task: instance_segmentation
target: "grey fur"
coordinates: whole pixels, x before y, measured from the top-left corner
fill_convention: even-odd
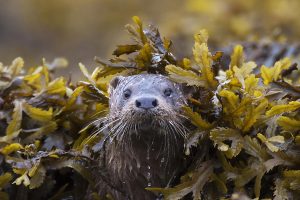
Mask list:
[[[110,113],[102,122],[107,132],[107,138],[100,162],[104,169],[111,185],[106,184],[103,180],[99,180],[97,186],[98,193],[102,196],[109,192],[115,199],[155,199],[158,197],[144,188],[149,187],[168,187],[178,175],[184,164],[184,142],[187,132],[187,128],[183,125],[184,117],[181,113],[181,107],[186,104],[186,100],[184,96],[180,85],[172,82],[162,75],[157,75],[144,74],[125,77],[118,77],[111,81],[110,90]],[[158,105],[154,108],[148,110],[140,109],[135,106],[135,100],[141,97],[149,97],[157,99]],[[169,88],[173,91],[170,96],[164,95],[164,90]],[[123,95],[126,90],[131,90],[131,95],[128,99]]]

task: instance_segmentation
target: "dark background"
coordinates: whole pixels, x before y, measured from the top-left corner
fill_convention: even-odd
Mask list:
[[[292,42],[298,40],[300,35],[300,22],[299,17],[300,1],[294,0],[258,0],[246,1],[230,0],[226,1],[218,0],[166,0],[162,1],[136,0],[57,0],[46,1],[40,0],[28,0],[24,1],[18,0],[0,0],[0,61],[7,65],[16,57],[20,56],[24,58],[27,67],[41,63],[43,56],[50,62],[56,57],[64,57],[68,59],[73,72],[78,72],[78,62],[82,62],[90,69],[95,68],[94,56],[99,56],[103,58],[109,58],[112,51],[117,44],[129,42],[129,38],[124,29],[124,25],[131,22],[131,16],[138,15],[147,24],[152,23],[159,27],[162,34],[174,40],[174,50],[181,56],[190,55],[191,51],[193,36],[199,29],[206,28],[210,34],[210,43],[215,46],[226,45],[234,41],[249,40],[255,40],[263,38],[273,38],[282,42],[287,41]],[[69,67],[65,72],[71,72]]]

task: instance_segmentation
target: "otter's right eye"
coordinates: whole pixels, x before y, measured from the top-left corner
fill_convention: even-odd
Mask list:
[[[124,98],[127,99],[131,96],[131,90],[127,89],[126,89],[123,94]]]
[[[173,92],[171,88],[168,88],[164,90],[164,94],[167,96],[171,96],[171,95]]]

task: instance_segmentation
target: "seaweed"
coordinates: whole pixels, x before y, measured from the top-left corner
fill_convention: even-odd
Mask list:
[[[192,95],[188,98],[189,106],[183,107],[183,112],[196,128],[187,138],[185,153],[189,156],[195,156],[193,164],[188,168],[178,184],[168,188],[145,188],[151,191],[163,194],[165,199],[180,199],[189,195],[194,199],[237,199],[242,197],[253,198],[296,199],[300,194],[300,125],[299,76],[293,76],[300,71],[290,58],[285,58],[278,61],[272,67],[258,66],[254,61],[247,61],[242,45],[236,45],[232,53],[230,65],[219,67],[223,52],[211,52],[208,47],[208,31],[202,30],[194,36],[195,41],[192,58],[177,59],[171,51],[172,42],[160,36],[158,29],[153,26],[144,28],[142,21],[137,16],[133,17],[134,25],[127,25],[126,28],[133,40],[132,44],[118,45],[109,61],[98,58],[94,58],[99,65],[91,74],[81,62],[79,66],[86,80],[75,83],[63,77],[54,78],[54,72],[59,68],[66,65],[67,61],[61,58],[49,63],[43,60],[41,65],[25,70],[23,58],[16,58],[8,67],[0,63],[0,151],[1,155],[0,199],[21,199],[15,192],[19,191],[33,199],[60,199],[71,196],[75,199],[82,199],[88,186],[93,187],[94,184],[90,168],[95,164],[95,156],[101,147],[102,133],[92,134],[96,125],[92,122],[108,114],[108,83],[116,76],[121,75],[125,76],[147,72],[168,76],[171,80],[193,88]],[[203,146],[207,146],[201,156],[190,154],[191,148]],[[71,180],[61,178],[72,176]]]

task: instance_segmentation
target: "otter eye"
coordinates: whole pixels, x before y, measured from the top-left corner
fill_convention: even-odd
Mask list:
[[[171,88],[168,88],[164,90],[164,95],[167,96],[171,96],[171,95],[173,92]]]
[[[131,95],[131,90],[127,89],[126,89],[123,94],[125,99],[128,99]]]

